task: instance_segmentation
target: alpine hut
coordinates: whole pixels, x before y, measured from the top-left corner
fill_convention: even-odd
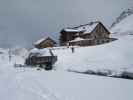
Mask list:
[[[96,22],[91,22],[87,24],[74,27],[69,27],[62,30],[61,29],[60,36],[60,45],[76,45],[85,46],[96,45],[105,43],[115,40],[112,38],[110,38],[110,34],[111,34],[109,30],[99,21],[94,21]]]
[[[52,47],[56,46],[56,43],[52,38],[48,37],[43,37],[43,38],[35,42],[34,45],[36,48],[41,49],[49,47]]]

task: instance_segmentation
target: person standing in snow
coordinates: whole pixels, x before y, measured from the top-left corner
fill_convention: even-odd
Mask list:
[[[74,47],[71,48],[72,52],[73,54],[75,50],[74,51]]]

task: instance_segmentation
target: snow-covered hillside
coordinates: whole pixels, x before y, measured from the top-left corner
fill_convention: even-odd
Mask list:
[[[124,19],[129,16],[133,14],[133,7],[131,8],[129,8],[124,11],[120,14],[120,17],[119,15],[113,23],[112,23],[111,27],[115,27],[115,25],[116,25]]]
[[[132,87],[133,81],[127,80],[108,78],[82,75],[73,73],[61,71],[55,71],[45,72],[44,70],[40,71],[35,70],[37,69],[20,68],[16,69],[13,67],[11,62],[9,63],[5,60],[0,60],[4,63],[1,63],[3,67],[0,67],[0,74],[1,72],[0,79],[0,98],[3,100],[53,100],[79,100],[83,99],[84,100],[88,100],[88,98],[92,100],[98,100],[96,99],[104,100],[108,99],[109,100],[114,100],[118,99],[125,100],[132,100],[132,95],[133,89]],[[4,54],[4,56],[6,60],[6,54]]]
[[[1,64],[0,71],[0,98],[3,100],[89,100],[87,99],[94,100],[132,100],[133,98],[132,94],[133,90],[133,85],[132,87],[133,81],[131,80],[127,80],[108,77],[104,77],[89,75],[79,74],[77,73],[67,72],[68,69],[71,69],[83,71],[90,69],[95,70],[102,70],[106,69],[119,70],[132,70],[133,49],[130,47],[133,47],[133,36],[127,36],[122,37],[118,40],[107,44],[97,46],[85,47],[75,47],[75,51],[76,52],[72,53],[71,48],[63,47],[58,47],[53,49],[54,54],[58,56],[58,60],[56,64],[54,70],[46,72],[45,70],[38,70],[35,68],[14,68],[14,64],[19,63],[24,64],[24,58],[23,53],[25,49],[16,50],[12,50],[11,54],[12,56],[10,61],[9,58],[9,50],[0,49],[0,66]]]
[[[72,69],[80,71],[82,70],[83,71],[91,69],[94,70],[101,70],[105,69],[118,70],[122,70],[126,69],[131,68],[133,67],[133,61],[132,63],[133,55],[133,36],[124,36],[126,37],[122,37],[118,40],[107,44],[95,46],[85,47],[76,47],[74,53],[72,53],[71,48],[61,49],[53,50],[55,54],[56,55],[58,56],[58,60],[56,64],[55,65],[56,69],[66,69],[64,70]]]
[[[111,78],[102,77],[85,75],[63,71],[55,70],[47,72],[47,71],[42,70],[38,70],[35,68],[14,68],[14,62],[19,61],[17,60],[21,58],[21,56],[13,56],[14,60],[13,58],[9,63],[8,54],[8,50],[1,50],[4,51],[0,56],[0,65],[1,63],[0,72],[0,99],[3,100],[89,100],[87,99],[96,100],[132,100],[133,98],[132,96],[133,88],[132,86],[133,82],[132,80],[115,79]],[[20,60],[23,60],[23,56],[22,59]]]
[[[133,8],[131,8],[127,10],[122,13],[116,20],[113,24],[111,29],[112,33],[116,33],[118,35],[125,35],[130,34],[128,35],[133,34],[133,27],[132,29],[133,25]]]

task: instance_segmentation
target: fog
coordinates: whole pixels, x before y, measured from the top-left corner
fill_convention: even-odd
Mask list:
[[[61,29],[65,27],[78,25],[87,23],[94,20],[99,20],[103,22],[108,28],[111,24],[120,13],[124,10],[130,7],[132,7],[133,3],[133,0],[0,0],[0,47],[9,47],[13,46],[32,47],[32,44],[37,40],[47,35],[53,37],[56,41],[58,38],[58,36]]]

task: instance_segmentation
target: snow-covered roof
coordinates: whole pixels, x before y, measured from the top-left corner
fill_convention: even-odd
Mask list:
[[[44,37],[40,39],[35,42],[34,44],[37,45],[39,44],[48,38],[49,37]]]
[[[40,39],[33,44],[36,45],[37,45],[48,39],[49,39],[55,43],[56,45],[56,42],[49,37],[44,37]]]
[[[64,29],[64,31],[69,32],[78,32],[89,33],[93,31],[96,26],[97,26],[99,22],[97,21],[95,22],[91,22],[88,24],[77,26],[78,27],[68,28]]]
[[[36,56],[51,56],[49,49],[45,48],[46,49],[39,49],[35,48],[31,50],[30,53],[30,54],[34,54],[32,55],[37,54]]]

